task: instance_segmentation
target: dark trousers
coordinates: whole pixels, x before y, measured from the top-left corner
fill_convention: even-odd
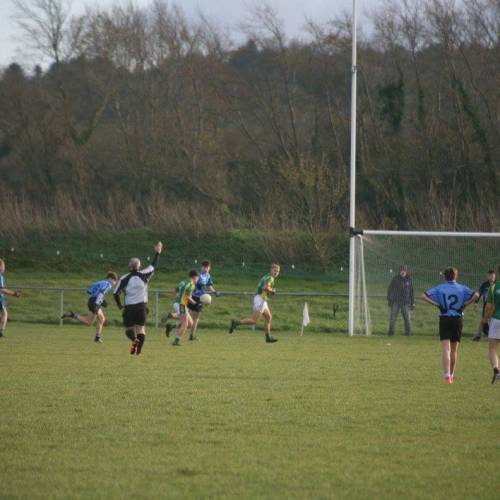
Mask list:
[[[409,305],[393,303],[391,307],[390,321],[389,326],[389,335],[394,335],[395,329],[395,324],[400,310],[404,320],[405,328],[405,335],[411,335],[411,328],[410,307]]]

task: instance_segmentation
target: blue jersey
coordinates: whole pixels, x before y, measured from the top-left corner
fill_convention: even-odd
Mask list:
[[[430,299],[439,304],[440,312],[440,317],[462,317],[466,301],[467,302],[471,299],[474,294],[472,290],[465,286],[453,281],[451,282],[447,282],[430,289],[425,293]]]
[[[213,286],[212,278],[211,277],[210,273],[206,272],[208,273],[201,273],[199,276],[198,282],[197,282],[195,290],[192,295],[199,298],[205,293],[205,288]]]
[[[102,297],[112,289],[112,285],[109,280],[105,279],[107,280],[102,280],[94,283],[87,289],[87,293],[89,296],[89,298],[95,298]]]

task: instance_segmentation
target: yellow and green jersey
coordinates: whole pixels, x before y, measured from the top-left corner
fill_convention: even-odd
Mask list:
[[[175,302],[181,304],[179,305],[187,306],[189,299],[192,295],[195,289],[195,284],[190,280],[182,280],[177,287],[178,293],[175,299]]]
[[[497,282],[491,286],[488,293],[486,302],[493,305],[494,310],[493,314],[493,318],[500,320],[500,282]]]
[[[264,300],[268,300],[269,293],[267,289],[267,287],[274,288],[274,277],[271,276],[271,274],[267,274],[261,278],[258,284],[257,291],[257,295],[261,295]]]

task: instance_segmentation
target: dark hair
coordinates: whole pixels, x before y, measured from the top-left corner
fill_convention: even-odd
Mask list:
[[[201,262],[202,267],[210,267],[211,265],[211,264],[210,260],[204,260],[203,262],[202,260],[202,264]]]
[[[444,270],[444,276],[447,281],[451,281],[455,280],[458,274],[458,272],[457,268],[453,267],[450,267]]]
[[[487,274],[495,274],[497,273],[493,270],[488,270]]]
[[[107,274],[106,278],[109,279],[113,279],[114,281],[118,281],[118,277],[116,273],[114,272],[109,271]]]
[[[191,278],[199,276],[199,274],[197,270],[193,269],[189,271],[189,277],[191,277]]]

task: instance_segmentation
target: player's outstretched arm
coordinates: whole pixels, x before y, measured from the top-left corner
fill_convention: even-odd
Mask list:
[[[16,291],[5,288],[1,288],[3,289],[0,289],[1,293],[5,294],[6,295],[12,296],[16,298],[20,298],[22,297],[22,293],[21,292],[16,290]]]

